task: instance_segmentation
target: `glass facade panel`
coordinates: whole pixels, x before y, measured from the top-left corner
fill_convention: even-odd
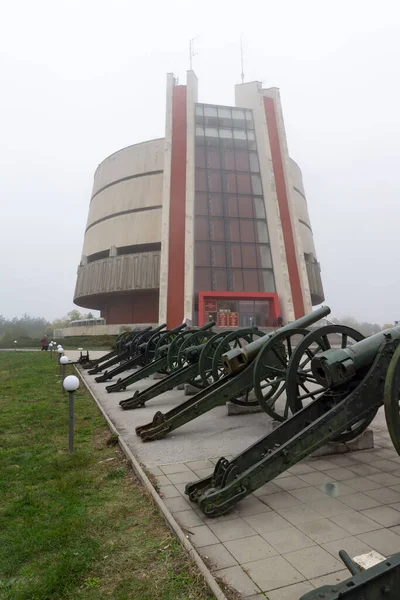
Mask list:
[[[209,290],[246,292],[271,291],[275,290],[262,186],[251,110],[219,106],[196,105],[195,199],[195,290]],[[242,313],[242,321],[264,322],[266,312],[253,307],[251,313]]]

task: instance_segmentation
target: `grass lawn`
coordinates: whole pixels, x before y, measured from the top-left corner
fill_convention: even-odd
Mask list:
[[[128,466],[113,440],[93,400],[82,385],[75,396],[75,454],[67,454],[67,398],[61,395],[61,382],[55,362],[50,360],[47,353],[0,352],[0,598],[10,600],[45,600],[49,599],[98,600],[109,597],[113,600],[196,600],[213,598],[195,567],[169,530]]]

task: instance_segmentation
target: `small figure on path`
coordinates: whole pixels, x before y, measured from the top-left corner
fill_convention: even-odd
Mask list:
[[[47,337],[46,335],[41,339],[40,344],[41,342],[41,351],[47,351],[49,346],[49,342]]]
[[[282,327],[283,323],[283,320],[281,315],[279,315],[278,318],[278,327]]]

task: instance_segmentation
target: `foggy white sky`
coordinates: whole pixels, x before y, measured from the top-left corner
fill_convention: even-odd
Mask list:
[[[394,0],[352,0],[208,1],[192,3],[183,0],[140,2],[129,0],[3,0],[0,4],[0,193],[1,215],[0,254],[0,313],[9,318],[26,312],[51,319],[73,308],[72,300],[95,168],[107,155],[127,145],[164,135],[165,72],[174,72],[184,84],[190,38],[199,36],[193,67],[199,78],[200,102],[234,104],[234,84],[240,82],[240,35],[244,36],[245,80],[262,80],[265,86],[280,87],[290,153],[302,170],[326,298],[334,316],[352,315],[358,319],[384,323],[400,318],[399,238],[400,200],[400,5]]]

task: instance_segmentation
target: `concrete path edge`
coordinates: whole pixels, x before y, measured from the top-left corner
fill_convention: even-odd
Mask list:
[[[138,461],[123,439],[119,435],[118,431],[97,399],[95,395],[80,373],[80,369],[75,366],[79,378],[83,383],[95,402],[103,416],[111,432],[118,436],[118,443],[122,451],[130,463],[134,471],[147,491],[152,497],[166,522],[174,534],[196,564],[210,589],[215,596],[217,600],[228,600],[209,569],[204,562],[171,513],[155,489]]]

